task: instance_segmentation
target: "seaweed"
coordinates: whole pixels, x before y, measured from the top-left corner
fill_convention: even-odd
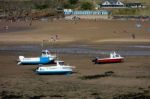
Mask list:
[[[147,95],[143,93],[128,93],[130,94],[125,94],[119,95],[114,97],[113,99],[150,99],[150,95]]]
[[[83,80],[92,79],[98,79],[99,78],[113,76],[111,75],[115,73],[112,71],[108,71],[102,74],[89,75],[79,77]]]
[[[21,99],[22,97],[22,95],[9,94],[7,91],[2,91],[1,96],[2,94],[2,99]]]

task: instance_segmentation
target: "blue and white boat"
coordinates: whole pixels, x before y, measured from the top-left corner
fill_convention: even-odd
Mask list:
[[[75,67],[67,65],[64,65],[64,61],[56,61],[56,65],[54,66],[43,66],[39,67],[36,69],[36,73],[42,75],[48,75],[61,74],[71,74],[73,72],[73,68],[75,68]]]
[[[23,56],[19,56],[18,63],[18,65],[22,64],[24,65],[28,65],[35,64],[33,65],[38,64],[44,64],[53,63],[55,61],[56,57],[56,55],[52,55],[48,50],[42,50],[42,55],[39,57],[26,58]]]

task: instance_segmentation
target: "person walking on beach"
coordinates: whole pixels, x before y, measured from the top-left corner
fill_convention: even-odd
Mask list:
[[[8,30],[8,26],[7,25],[3,28],[7,31]]]
[[[132,34],[132,39],[135,39],[135,34]]]
[[[31,18],[31,22],[30,20],[29,26],[33,26],[32,25],[33,18]]]

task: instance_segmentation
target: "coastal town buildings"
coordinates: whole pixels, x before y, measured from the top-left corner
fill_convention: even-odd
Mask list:
[[[107,19],[110,13],[110,11],[104,10],[76,10],[68,9],[64,9],[65,20],[66,19],[75,19],[73,18],[82,19]]]
[[[101,4],[99,4],[99,8],[141,8],[145,6],[141,3],[133,2],[135,3],[126,2],[122,2],[119,0],[103,0]]]

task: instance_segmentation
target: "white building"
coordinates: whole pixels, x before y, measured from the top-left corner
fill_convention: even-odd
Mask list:
[[[66,19],[72,19],[76,18],[83,19],[107,19],[110,12],[111,11],[103,10],[78,10],[64,9],[65,20]]]
[[[140,3],[124,3],[118,0],[103,0],[103,1],[100,5],[101,8],[138,8],[145,7]]]
[[[124,3],[118,0],[103,0],[102,4],[100,4],[100,7],[103,8],[121,8],[125,7]]]

